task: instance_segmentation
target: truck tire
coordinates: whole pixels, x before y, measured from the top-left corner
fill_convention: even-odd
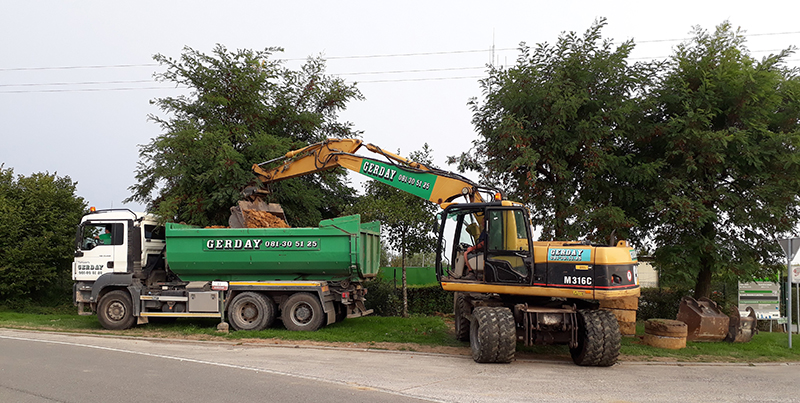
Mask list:
[[[321,305],[317,297],[309,293],[296,293],[289,297],[283,305],[282,312],[282,318],[284,325],[288,330],[297,331],[316,331],[322,326],[326,317]]]
[[[275,318],[275,306],[272,300],[267,296],[259,293],[251,292],[243,292],[234,297],[228,311],[229,320],[231,327],[235,330],[251,330],[258,331],[263,330],[271,326]]]
[[[470,327],[470,342],[473,359],[479,363],[507,363],[513,361],[516,344],[516,331],[514,319],[510,309],[503,307],[476,307],[473,311],[473,320]]]
[[[119,290],[115,290],[109,292],[102,297],[99,302],[97,312],[99,322],[105,328],[111,330],[122,330],[130,328],[134,325],[136,319],[133,315],[133,306],[130,295],[127,291]]]
[[[621,337],[617,320],[611,312],[600,310],[578,310],[578,347],[569,349],[574,363],[581,366],[595,366],[606,367],[614,365],[617,361],[621,346]]]
[[[454,309],[455,331],[455,336],[458,341],[470,341],[470,322],[467,317],[470,313],[470,305],[461,293],[454,293]]]

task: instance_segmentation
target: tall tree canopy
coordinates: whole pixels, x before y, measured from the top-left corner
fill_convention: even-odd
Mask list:
[[[534,50],[522,42],[516,64],[508,68],[490,66],[487,78],[480,80],[484,102],[472,99],[473,122],[479,136],[471,152],[454,159],[460,163],[460,168],[481,171],[484,182],[494,186],[507,186],[510,197],[531,205],[534,221],[543,227],[543,239],[571,239],[582,237],[607,240],[613,230],[624,230],[636,224],[619,206],[621,199],[630,197],[635,187],[619,186],[621,180],[630,184],[639,173],[627,169],[634,157],[627,138],[640,127],[644,96],[655,74],[654,65],[642,63],[629,64],[627,58],[634,46],[631,40],[614,47],[610,40],[600,37],[606,20],[598,20],[581,36],[574,33],[563,34],[554,45],[540,44]]]
[[[791,50],[786,50],[758,61],[751,57],[745,45],[745,37],[726,21],[712,32],[696,27],[691,41],[678,46],[670,59],[665,76],[657,92],[659,125],[646,137],[640,158],[660,163],[657,180],[651,183],[652,219],[645,222],[657,245],[656,260],[666,275],[681,278],[688,284],[695,283],[696,296],[709,296],[712,274],[744,278],[765,274],[764,270],[779,264],[779,250],[775,238],[792,230],[800,218],[800,83],[796,70],[784,68],[784,63]]]
[[[369,180],[365,185],[365,195],[359,198],[352,208],[351,212],[361,214],[363,221],[380,220],[382,228],[382,239],[401,254],[403,304],[403,316],[407,316],[408,311],[406,275],[406,257],[412,254],[433,251],[436,240],[433,231],[436,221],[435,216],[438,206],[427,200],[375,180]],[[432,151],[426,143],[421,150],[410,153],[407,159],[432,167]]]
[[[12,168],[4,169],[0,164],[0,252],[0,301],[16,303],[35,302],[40,303],[61,302],[71,288],[71,265],[75,248],[75,229],[86,209],[86,204],[82,198],[75,195],[76,185],[69,177],[59,177],[55,174],[37,173],[27,177],[21,175],[15,176]]]
[[[633,44],[630,40],[613,49],[609,40],[600,40],[604,20],[599,20],[581,38],[573,33],[562,35],[555,46],[540,45],[533,51],[523,44],[517,64],[507,69],[491,67],[487,78],[481,81],[484,101],[472,100],[473,122],[480,136],[470,153],[451,159],[463,169],[480,170],[484,181],[511,189],[511,196],[531,205],[535,222],[544,226],[543,238],[568,239],[581,236],[600,241],[616,229],[618,237],[632,237],[639,247],[654,250],[658,265],[664,276],[694,287],[696,296],[708,296],[713,276],[747,279],[777,270],[781,254],[774,238],[791,233],[800,221],[800,84],[797,70],[784,67],[792,48],[758,61],[749,56],[743,35],[725,22],[712,33],[697,27],[692,40],[678,46],[669,61],[643,64],[626,62]]]
[[[338,114],[349,101],[363,99],[356,87],[341,80],[324,74],[325,64],[321,58],[311,58],[298,70],[291,70],[271,56],[281,48],[269,48],[260,51],[244,50],[230,51],[218,44],[210,56],[187,47],[178,60],[159,54],[153,58],[168,69],[156,79],[189,87],[190,94],[152,100],[168,117],[150,116],[165,132],[141,147],[136,177],[138,182],[129,188],[133,195],[126,200],[146,203],[148,210],[168,219],[199,225],[226,224],[230,207],[241,198],[241,190],[255,178],[251,171],[252,164],[266,161],[292,150],[329,137],[357,137],[350,124],[338,121]],[[281,204],[294,225],[316,225],[320,219],[337,216],[352,200],[354,193],[346,184],[343,170],[338,170],[286,181],[272,186],[274,201]]]

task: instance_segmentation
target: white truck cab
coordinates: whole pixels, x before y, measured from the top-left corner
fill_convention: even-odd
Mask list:
[[[76,250],[72,268],[72,280],[77,281],[95,281],[102,275],[108,273],[127,273],[133,271],[135,265],[145,265],[149,254],[160,254],[165,245],[164,228],[158,224],[154,216],[127,210],[109,210],[93,211],[83,217],[76,235]]]

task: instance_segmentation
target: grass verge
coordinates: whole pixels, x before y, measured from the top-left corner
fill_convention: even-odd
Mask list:
[[[325,327],[316,332],[295,332],[284,329],[278,320],[273,328],[260,331],[242,331],[223,334],[216,331],[217,320],[209,319],[200,320],[178,319],[175,323],[142,325],[123,331],[107,331],[100,326],[95,316],[81,316],[62,309],[23,313],[0,309],[0,327],[8,328],[121,335],[139,337],[174,338],[187,338],[205,340],[237,340],[255,342],[267,340],[299,341],[342,346],[351,343],[357,343],[364,347],[403,350],[417,350],[451,352],[455,349],[465,350],[470,345],[454,340],[451,318],[436,316],[415,316],[407,318],[375,316],[353,319]],[[800,361],[800,335],[793,335],[793,349],[788,349],[788,336],[784,333],[760,332],[749,343],[701,342],[688,342],[686,348],[679,350],[666,350],[644,345],[639,337],[624,337],[622,343],[622,359],[628,361],[724,362],[754,363]],[[565,346],[539,346],[525,347],[521,343],[518,347],[519,356],[527,358],[548,358],[569,360],[569,349]],[[643,327],[639,326],[636,332],[643,335]]]

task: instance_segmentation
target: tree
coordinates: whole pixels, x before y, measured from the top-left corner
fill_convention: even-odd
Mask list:
[[[380,220],[382,229],[382,239],[387,242],[393,249],[400,251],[402,274],[403,316],[408,316],[408,305],[406,273],[406,256],[415,253],[434,251],[435,238],[432,230],[436,222],[435,215],[438,207],[427,200],[375,180],[370,180],[365,185],[365,195],[359,198],[350,211],[361,215],[364,221]],[[418,162],[433,168],[431,150],[426,143],[421,150],[409,154],[409,160]]]
[[[640,157],[661,165],[657,178],[649,185],[652,207],[648,210],[652,218],[643,222],[653,236],[656,246],[656,262],[666,275],[694,284],[695,297],[710,296],[712,276],[747,278],[764,275],[764,269],[778,270],[780,251],[774,239],[793,230],[800,219],[800,83],[796,70],[784,68],[783,63],[793,50],[789,49],[757,61],[749,55],[743,34],[725,21],[712,34],[696,26],[692,40],[677,47],[657,93],[660,124],[644,138]]]
[[[168,69],[155,77],[159,80],[189,87],[191,94],[157,99],[151,101],[170,116],[165,118],[151,115],[150,119],[160,125],[165,132],[140,148],[140,161],[137,168],[137,183],[130,187],[133,195],[125,200],[146,203],[148,210],[168,219],[197,225],[226,224],[230,209],[241,197],[241,190],[255,179],[250,166],[281,156],[291,150],[331,137],[357,137],[350,124],[338,122],[338,114],[349,101],[362,99],[360,92],[340,79],[324,75],[325,65],[321,58],[311,58],[297,71],[284,67],[282,61],[270,58],[281,48],[268,48],[262,51],[242,50],[231,52],[221,45],[217,45],[210,56],[186,47],[178,60],[157,53],[153,58]],[[281,182],[272,186],[273,200],[281,204],[294,225],[316,225],[320,219],[336,217],[353,199],[354,191],[346,185],[343,169]]]
[[[47,303],[63,299],[70,294],[71,265],[75,248],[75,229],[86,209],[86,204],[82,198],[75,195],[76,185],[68,176],[59,177],[55,174],[37,173],[27,177],[21,175],[15,176],[12,168],[4,169],[0,164],[0,251],[0,301],[21,304],[30,302]]]
[[[571,239],[582,237],[607,241],[615,229],[625,234],[636,223],[621,206],[626,200],[639,198],[639,187],[633,186],[648,169],[636,166],[634,152],[628,139],[641,125],[647,92],[655,75],[657,65],[642,63],[629,64],[627,59],[634,46],[632,41],[627,41],[614,48],[610,39],[602,40],[601,31],[607,22],[598,20],[581,37],[573,32],[561,35],[554,47],[546,43],[532,49],[523,42],[515,65],[509,68],[490,66],[487,78],[480,80],[484,102],[472,98],[473,123],[479,136],[471,151],[451,160],[459,163],[459,170],[470,169],[481,172],[482,182],[495,186],[508,186],[509,197],[531,205],[534,222],[543,226],[543,239]]]

